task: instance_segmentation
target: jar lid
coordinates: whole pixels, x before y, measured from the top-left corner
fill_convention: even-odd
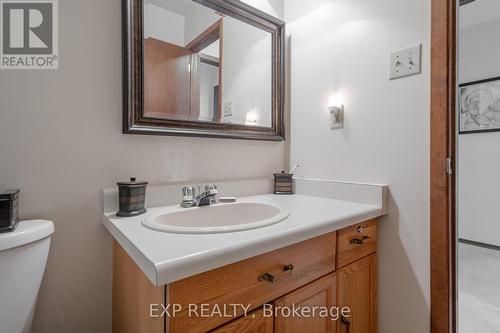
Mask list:
[[[9,189],[5,190],[0,190],[0,198],[3,199],[10,198],[18,194],[21,191],[18,189]]]
[[[144,186],[148,184],[148,182],[144,181],[137,181],[135,177],[130,178],[130,181],[122,181],[117,183],[118,186]]]
[[[289,178],[293,176],[293,174],[287,173],[284,171],[280,172],[282,173],[277,173],[273,174],[275,177],[280,178]]]

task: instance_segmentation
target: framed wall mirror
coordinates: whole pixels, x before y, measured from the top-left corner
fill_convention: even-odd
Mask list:
[[[278,141],[284,141],[284,41],[285,23],[238,0],[123,0],[123,45],[124,49],[123,104],[123,133],[132,134],[175,135]]]

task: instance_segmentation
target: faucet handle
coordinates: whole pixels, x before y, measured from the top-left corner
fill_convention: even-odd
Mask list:
[[[210,184],[205,186],[205,192],[209,193],[210,194],[218,194],[218,189],[216,185],[214,184]]]
[[[184,186],[182,190],[183,200],[186,201],[193,201],[196,195],[196,191],[194,187],[192,186]]]

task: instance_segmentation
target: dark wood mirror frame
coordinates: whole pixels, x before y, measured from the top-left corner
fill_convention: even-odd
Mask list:
[[[122,0],[123,52],[123,134],[191,136],[273,141],[285,141],[285,119],[284,115],[285,87],[285,69],[284,65],[285,53],[285,22],[258,10],[238,0],[192,0],[198,3],[256,27],[272,34],[272,127],[248,126],[237,124],[219,123],[200,121],[174,120],[146,117],[144,115],[144,100],[143,96],[144,86],[144,70],[143,61],[144,51],[143,12],[144,0]]]

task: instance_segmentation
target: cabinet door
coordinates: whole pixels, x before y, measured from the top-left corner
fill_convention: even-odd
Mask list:
[[[337,293],[338,297],[337,301],[339,308],[346,307],[350,307],[350,317],[345,317],[338,321],[339,329],[339,333],[376,333],[376,258],[374,254],[355,262],[339,270],[337,275],[338,281],[338,286]]]
[[[274,302],[274,310],[275,314],[274,325],[274,333],[331,333],[336,332],[336,327],[335,322],[328,314],[335,305],[336,277],[334,273],[326,276],[308,284],[303,287],[280,298]],[[294,308],[299,310],[299,315],[293,313]],[[321,312],[321,309],[327,309],[328,312]]]
[[[273,316],[264,316],[264,312],[262,308],[261,308],[250,313],[246,316],[236,319],[210,332],[213,333],[273,333]]]

